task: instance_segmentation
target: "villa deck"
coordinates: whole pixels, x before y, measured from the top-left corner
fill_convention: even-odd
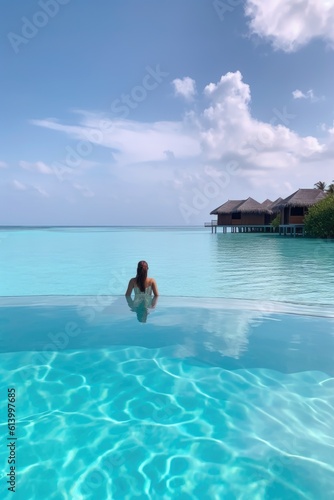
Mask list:
[[[222,228],[222,233],[227,233],[229,227],[231,233],[252,233],[256,232],[275,233],[277,234],[277,232],[273,226],[269,224],[265,225],[218,225],[216,220],[211,220],[213,221],[203,223],[205,227],[211,227],[211,232],[217,234],[217,227]],[[279,225],[278,232],[279,235],[287,236],[287,235],[295,237],[298,236],[304,236],[304,224],[282,224],[284,225]]]
[[[283,225],[279,225],[279,234],[284,236],[289,235],[294,237],[299,236],[304,236],[305,232],[304,231],[304,224],[281,224]]]

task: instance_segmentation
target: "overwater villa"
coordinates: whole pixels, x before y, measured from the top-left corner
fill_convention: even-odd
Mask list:
[[[271,213],[267,206],[270,206],[272,202],[268,199],[262,204],[250,197],[245,200],[229,200],[225,203],[211,212],[211,215],[217,215],[218,217],[216,225],[221,226],[225,229],[230,226],[233,229],[237,228],[238,229],[248,227],[250,231],[255,225],[258,229],[261,226],[269,225],[271,221]]]
[[[284,225],[299,224],[303,224],[305,215],[306,215],[308,208],[324,198],[325,198],[326,194],[322,190],[316,189],[300,189],[294,193],[280,202],[277,206],[280,210],[281,216],[281,224]]]
[[[291,195],[284,199],[280,198],[274,201],[267,199],[261,203],[250,197],[245,200],[229,200],[209,213],[212,215],[217,215],[217,220],[211,220],[211,222],[205,223],[205,227],[211,227],[213,232],[217,232],[217,227],[222,227],[222,231],[226,233],[229,227],[232,232],[273,232],[274,228],[271,223],[280,214],[279,234],[289,234],[295,236],[298,234],[304,234],[304,218],[308,208],[324,198],[327,195],[322,191],[318,189],[299,189]]]

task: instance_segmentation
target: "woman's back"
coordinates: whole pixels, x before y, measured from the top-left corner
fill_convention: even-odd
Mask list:
[[[158,289],[155,280],[147,277],[148,265],[146,261],[139,261],[137,269],[137,275],[135,278],[131,278],[129,282],[127,290],[125,294],[126,296],[130,296],[133,289],[135,296],[143,295],[150,296],[153,295],[158,297]]]
[[[134,291],[135,295],[143,294],[150,295],[152,294],[152,288],[151,284],[147,286],[146,286],[144,291],[140,290],[140,289],[137,285],[134,285]]]

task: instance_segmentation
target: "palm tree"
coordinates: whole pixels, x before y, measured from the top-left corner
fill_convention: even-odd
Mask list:
[[[326,192],[329,194],[334,194],[334,181],[333,179],[332,183],[327,186]]]
[[[326,187],[326,182],[322,181],[318,181],[318,182],[314,184],[314,187],[317,189],[321,189],[319,190],[324,191]]]

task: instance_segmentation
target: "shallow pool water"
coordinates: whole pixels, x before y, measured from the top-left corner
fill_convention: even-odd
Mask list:
[[[123,296],[85,297],[50,297],[4,297],[0,301],[0,329],[1,393],[5,399],[8,387],[16,388],[17,428],[17,479],[15,499],[85,499],[162,498],[295,499],[334,498],[334,314],[328,306],[300,306],[271,302],[244,301],[240,300],[160,297],[154,307],[149,303],[132,305]],[[8,452],[3,445],[0,452],[2,492],[6,491],[6,481]],[[2,414],[2,436],[7,436],[7,417]],[[14,498],[10,492],[2,498]]]

